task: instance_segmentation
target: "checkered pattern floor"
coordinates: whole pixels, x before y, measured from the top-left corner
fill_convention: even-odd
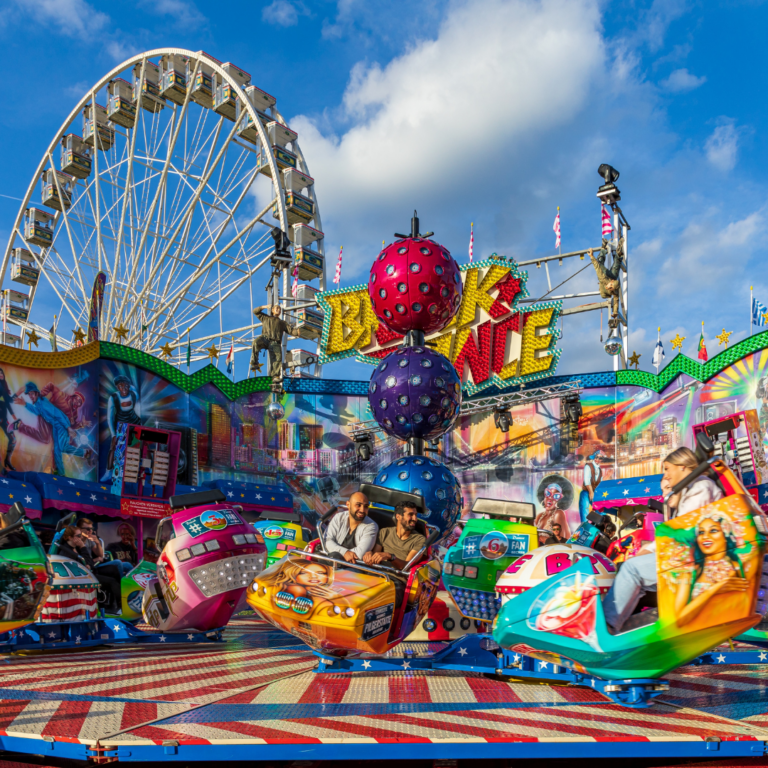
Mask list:
[[[592,689],[501,681],[474,674],[406,672],[350,675],[314,673],[315,659],[302,643],[253,619],[238,618],[226,629],[227,644],[105,647],[84,652],[0,658],[0,737],[44,739],[88,745],[138,747],[174,742],[199,745],[288,745],[368,743],[389,744],[482,744],[534,742],[599,743],[609,742],[656,743],[768,741],[768,684],[764,667],[689,667],[668,676],[673,688],[649,710],[630,710],[613,704]]]

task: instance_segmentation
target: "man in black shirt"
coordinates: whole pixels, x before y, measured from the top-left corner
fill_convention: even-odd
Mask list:
[[[566,538],[561,535],[561,526],[557,523],[552,524],[552,534],[548,537],[544,543],[544,545],[560,544],[566,542]]]

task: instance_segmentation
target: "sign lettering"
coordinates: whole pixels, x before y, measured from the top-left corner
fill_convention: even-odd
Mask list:
[[[471,395],[490,386],[508,387],[554,374],[560,352],[556,345],[561,305],[559,301],[521,304],[527,297],[527,273],[519,271],[515,261],[494,256],[484,261],[462,267],[463,295],[457,314],[445,328],[427,338],[437,350],[451,361],[459,374],[466,394]],[[371,306],[367,284],[351,288],[328,291],[318,294],[318,303],[325,313],[319,363],[331,362],[352,356],[373,366],[402,343],[402,337],[390,331],[378,320]]]

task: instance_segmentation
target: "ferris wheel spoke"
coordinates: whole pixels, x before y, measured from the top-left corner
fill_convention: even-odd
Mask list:
[[[158,261],[149,276],[149,282],[155,279],[157,270],[161,267],[164,260],[183,225],[192,215],[197,207],[197,203],[201,195],[204,191],[210,177],[215,171],[224,156],[229,145],[239,126],[241,120],[239,119],[234,121],[233,126],[221,149],[214,160],[211,167],[209,167],[194,196],[190,202],[182,220],[177,227],[171,240],[171,244],[164,249]],[[135,312],[135,304],[128,312],[125,320],[130,320]],[[145,287],[138,298],[141,299],[146,289],[147,282],[145,282]],[[121,317],[124,307],[124,302],[120,309],[119,314]]]
[[[131,278],[135,278],[136,268],[141,257],[146,241],[147,230],[159,197],[160,189],[164,188],[170,162],[177,139],[180,132],[180,128],[182,121],[177,122],[176,129],[169,143],[167,154],[159,182],[159,188],[154,197],[147,218],[147,228],[142,235],[142,239],[139,245],[139,251],[133,260],[133,266]],[[189,102],[192,89],[188,89],[183,108],[185,112]],[[125,297],[117,312],[117,317],[122,317],[125,307]],[[135,311],[135,304],[125,319],[129,322]]]
[[[227,251],[251,230],[274,204],[274,199],[255,217],[244,227],[242,231],[219,251],[216,250],[216,244],[220,235],[224,230],[218,235],[204,255],[201,265],[187,279],[167,301],[168,305],[172,305],[171,314],[175,313],[190,287],[208,272]],[[213,251],[213,258],[209,259]]]

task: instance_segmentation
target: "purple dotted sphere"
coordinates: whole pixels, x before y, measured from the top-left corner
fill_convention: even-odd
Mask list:
[[[402,347],[382,360],[376,368],[369,385],[369,400],[374,417],[379,425],[391,436],[403,440],[413,437],[427,439],[437,438],[452,428],[459,413],[462,397],[460,381],[455,369],[446,357],[425,347]]]
[[[374,262],[370,273],[369,294],[375,315],[391,330],[403,335],[412,330],[418,330],[428,334],[439,331],[454,317],[461,303],[462,285],[459,267],[447,249],[431,240],[422,238],[406,238],[396,241],[382,250]]]
[[[375,484],[388,488],[417,494],[423,498],[425,505],[425,511],[419,515],[429,528],[436,528],[443,534],[441,540],[451,531],[460,515],[462,507],[461,489],[457,479],[444,465],[424,456],[407,456],[394,461],[380,471],[375,480]]]

